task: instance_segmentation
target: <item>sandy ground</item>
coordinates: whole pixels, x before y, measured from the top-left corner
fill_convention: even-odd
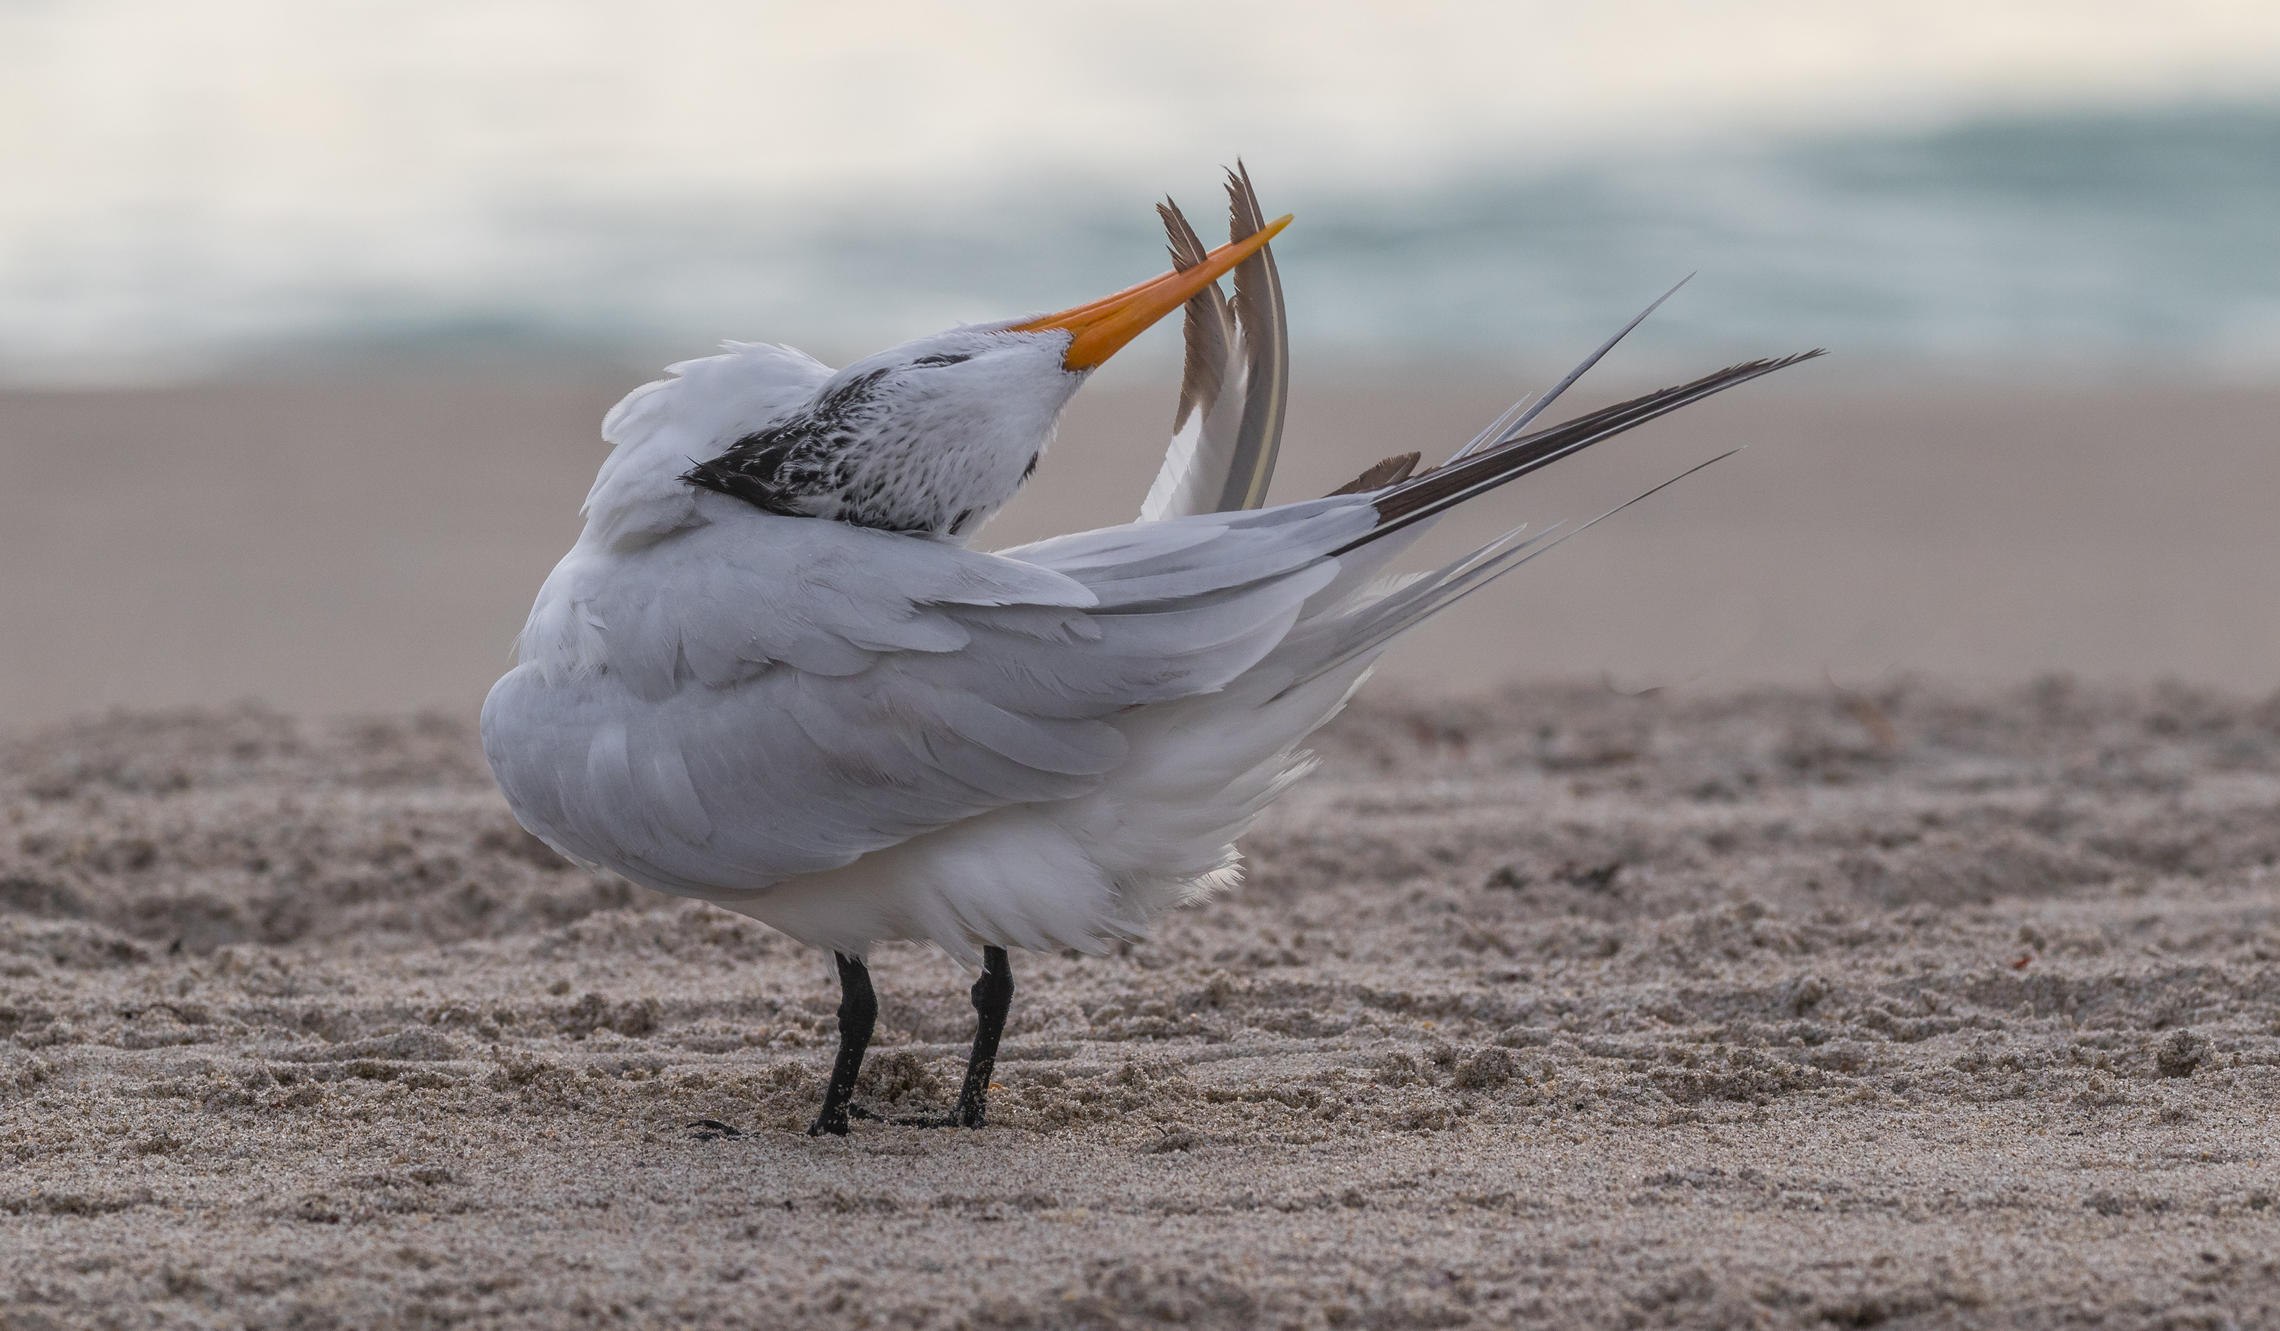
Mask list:
[[[1451,524],[1434,549],[1448,551],[1521,520],[1581,519],[1718,451],[1747,443],[1747,451],[1531,567],[1394,655],[1387,676],[1414,689],[1467,693],[1523,674],[1718,689],[1768,682],[1871,687],[1909,673],[1994,686],[2060,670],[2088,679],[2178,678],[2259,696],[2280,687],[2280,600],[2264,594],[2275,559],[2271,498],[2280,492],[2280,389],[2119,381],[2011,384],[1903,378],[1839,352],[1705,404],[1551,470]],[[110,393],[0,393],[0,728],[63,720],[115,705],[217,705],[252,698],[301,716],[436,708],[469,715],[497,674],[537,585],[577,532],[576,510],[602,454],[596,430],[607,405],[647,375],[618,370],[553,377],[367,377]],[[1387,453],[1416,447],[1441,457],[1519,394],[1566,368],[1532,363],[1504,375],[1299,377],[1276,494],[1316,496]],[[1118,360],[1078,396],[1034,486],[983,535],[997,545],[1130,518],[1161,454],[1173,400],[1156,364]],[[1656,382],[1625,377],[1629,354],[1574,390],[1578,412]],[[1167,335],[1129,354],[1161,356],[1176,344]]]
[[[846,1141],[803,1136],[829,1053],[833,997],[825,960],[724,911],[653,897],[561,864],[513,827],[457,717],[306,723],[258,710],[134,714],[0,738],[0,1327],[748,1324],[766,1326],[2255,1326],[2280,1313],[2280,708],[2174,687],[2119,691],[2054,683],[2014,689],[1767,690],[1688,698],[1539,685],[1452,707],[1379,699],[1325,735],[1326,773],[1290,796],[1252,839],[1253,882],[1112,958],[1026,957],[989,1130],[861,1127]],[[883,1019],[864,1094],[887,1109],[946,1102],[969,1024],[961,976],[937,956],[902,949],[878,962]]]

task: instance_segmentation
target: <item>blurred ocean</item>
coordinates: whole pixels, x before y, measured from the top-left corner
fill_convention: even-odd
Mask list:
[[[1501,360],[1586,347],[1678,277],[1701,274],[1659,317],[1644,354],[1742,354],[1816,343],[1901,362],[2114,368],[2262,379],[2280,367],[2280,91],[2196,48],[2161,64],[2164,78],[2114,91],[2126,33],[2074,57],[2097,96],[2047,77],[2015,105],[1985,93],[2015,70],[1957,40],[1878,63],[1936,73],[1857,99],[1827,85],[1846,60],[1793,61],[1805,92],[1752,100],[1773,56],[1746,29],[1794,7],[1754,2],[1676,24],[1728,44],[1647,82],[1623,59],[1588,80],[1554,69],[1533,102],[1465,84],[1433,102],[1434,69],[1379,74],[1349,96],[1335,76],[1354,52],[1286,51],[1255,87],[1223,68],[1187,69],[1150,103],[1146,49],[1100,76],[1105,120],[1036,133],[1017,81],[1021,47],[956,57],[1001,81],[968,91],[918,78],[957,53],[899,50],[891,62],[841,32],[796,34],[842,63],[785,63],[782,29],[749,35],[783,77],[742,81],[715,50],[695,75],[646,49],[612,60],[616,28],[550,22],[543,6],[483,6],[489,29],[418,31],[464,20],[449,5],[345,6],[323,22],[245,0],[215,0],[226,43],[181,60],[212,28],[122,3],[0,5],[0,153],[0,382],[112,381],[373,358],[574,356],[654,365],[731,337],[790,341],[826,355],[859,352],[944,325],[1072,304],[1158,270],[1160,241],[1149,205],[1167,188],[1215,232],[1218,164],[1244,151],[1267,204],[1300,217],[1279,247],[1298,341],[1313,361]],[[1136,37],[1096,15],[1069,42],[1087,51]],[[685,2],[657,30],[741,11]],[[1665,92],[1719,59],[1732,66],[1685,98]],[[1621,32],[1569,34],[1602,55]],[[1900,25],[1916,5],[1861,8]],[[1452,85],[1484,76],[1452,55]],[[1065,77],[1045,105],[1080,101]]]

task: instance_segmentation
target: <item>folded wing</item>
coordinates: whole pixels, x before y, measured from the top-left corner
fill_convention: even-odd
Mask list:
[[[1066,539],[1007,558],[816,520],[759,514],[694,530],[638,556],[672,564],[601,580],[574,606],[586,639],[572,669],[525,663],[500,682],[485,705],[484,731],[491,761],[520,819],[561,850],[664,890],[713,897],[758,890],[1006,805],[1062,802],[1090,792],[1126,758],[1126,739],[1112,720],[1129,709],[1218,691],[1254,667],[1290,633],[1304,605],[1338,570],[1322,553],[1369,530],[1375,512],[1361,497],[1119,529]],[[759,540],[751,523],[778,525]]]

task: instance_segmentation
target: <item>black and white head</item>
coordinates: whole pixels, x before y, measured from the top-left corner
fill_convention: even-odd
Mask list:
[[[972,531],[1015,494],[1037,464],[1060,412],[1091,372],[1139,334],[1265,245],[1290,220],[1286,217],[1192,265],[1087,304],[1045,316],[955,328],[894,347],[834,371],[785,348],[757,345],[673,368],[679,378],[636,391],[605,421],[605,435],[618,445],[588,500],[589,532],[601,521],[610,539],[668,530],[692,491],[718,492],[772,513],[831,520],[894,532],[955,539]],[[683,502],[658,488],[666,465]]]

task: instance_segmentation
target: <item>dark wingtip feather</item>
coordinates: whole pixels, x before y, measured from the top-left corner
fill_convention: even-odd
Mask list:
[[[1333,553],[1341,554],[1431,516],[1528,473],[1685,406],[1754,379],[1821,356],[1825,350],[1818,348],[1801,353],[1736,364],[1680,385],[1658,390],[1543,430],[1510,438],[1467,458],[1393,486],[1374,501],[1380,520],[1375,530]]]
[[[1174,200],[1168,197],[1156,206],[1156,210],[1165,227],[1167,235],[1167,248],[1176,270],[1184,271],[1202,262],[1207,252],[1198,234]]]
[[[1228,357],[1228,343],[1234,334],[1228,308],[1215,283],[1205,287],[1187,302],[1183,318],[1183,371],[1172,433],[1177,434],[1196,411],[1208,412],[1224,390],[1224,370]],[[1203,261],[1207,251],[1196,231],[1174,201],[1168,197],[1156,207],[1167,233],[1167,247],[1176,270],[1184,271]]]
[[[1522,431],[1547,409],[1569,388],[1647,319],[1664,303],[1693,280],[1697,273],[1691,271],[1643,309],[1626,324],[1591,353],[1517,418],[1510,428],[1513,432]]]

